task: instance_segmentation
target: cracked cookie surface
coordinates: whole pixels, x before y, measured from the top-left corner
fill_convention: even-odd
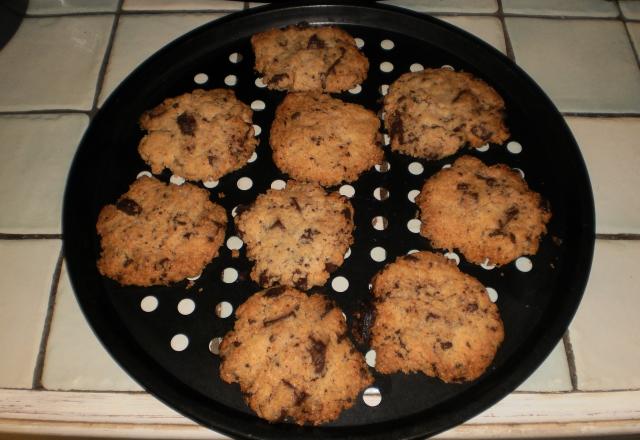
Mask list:
[[[306,183],[289,180],[283,190],[270,189],[264,194],[259,195],[252,205],[241,208],[235,218],[235,222],[238,233],[246,245],[247,258],[255,262],[251,272],[251,278],[263,287],[278,285],[288,285],[304,290],[325,284],[331,272],[335,271],[344,262],[344,255],[353,240],[353,208],[348,200],[337,193],[328,193],[316,183]]]
[[[504,338],[504,329],[496,305],[491,302],[484,286],[476,279],[460,271],[452,261],[442,256],[428,252],[418,252],[398,258],[373,277],[372,292],[374,296],[375,317],[371,330],[371,344],[376,353],[376,370],[386,374],[401,372],[407,373],[420,372],[447,382],[464,382],[473,380],[480,376],[491,363]]]
[[[488,166],[478,159],[470,156],[462,156],[451,167],[440,171],[427,180],[416,199],[416,203],[420,209],[421,234],[430,240],[434,247],[451,250],[459,249],[467,261],[477,264],[485,263],[487,258],[490,264],[504,265],[523,255],[531,255],[537,253],[541,236],[546,233],[546,225],[551,217],[550,205],[537,193],[529,189],[527,184],[518,172],[503,164]]]
[[[222,379],[228,383],[238,382],[246,402],[259,416],[272,422],[292,421],[298,424],[320,424],[336,419],[343,410],[353,406],[360,392],[373,381],[362,354],[356,350],[347,336],[347,328],[341,310],[320,294],[307,295],[290,287],[278,286],[255,294],[237,309],[234,329],[226,335],[220,345],[221,366],[220,373]]]
[[[247,105],[236,99],[234,92],[226,89],[198,90],[173,98],[166,99],[159,105],[143,114],[140,119],[140,126],[149,133],[141,141],[138,147],[139,154],[151,167],[153,174],[160,174],[166,167],[175,174],[191,181],[217,181],[223,176],[244,166],[255,150],[257,144],[252,123],[253,112]]]
[[[225,237],[227,218],[224,208],[210,201],[208,191],[187,183],[180,186],[165,184],[154,178],[142,177],[134,182],[115,204],[104,206],[99,215],[96,228],[101,240],[101,253],[97,265],[100,273],[125,285],[149,286],[154,285],[167,285],[199,274],[207,264],[216,257]]]
[[[253,35],[251,40],[255,56],[255,69],[263,75],[263,81],[269,88],[278,90],[339,92],[349,89],[362,82],[366,78],[369,65],[367,58],[359,51],[352,36],[343,30],[333,26],[318,26],[298,25],[279,29],[273,29]]]
[[[479,147],[488,142],[501,144],[509,138],[509,132],[504,122],[505,102],[492,87],[469,73],[452,71],[447,69],[426,69],[422,71],[406,73],[399,77],[390,87],[384,100],[385,124],[391,138],[391,149],[410,156],[432,160],[436,160],[453,154],[466,145],[473,147]]]
[[[382,162],[384,155],[381,145],[380,122],[374,113],[357,104],[346,103],[327,94],[315,93],[293,93],[288,95],[278,107],[270,133],[270,141],[272,148],[274,161],[280,170],[297,180],[313,181],[325,186],[337,185],[343,182],[353,182],[365,171]]]

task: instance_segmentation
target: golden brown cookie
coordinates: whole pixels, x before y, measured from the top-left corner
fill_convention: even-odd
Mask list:
[[[552,216],[549,205],[538,193],[531,191],[519,173],[502,164],[487,166],[472,156],[462,156],[449,168],[441,170],[426,181],[420,193],[416,198],[416,204],[420,207],[421,234],[430,240],[434,247],[452,250],[458,248],[468,261],[478,264],[486,263],[498,265],[504,265],[523,255],[531,255],[537,252],[541,236],[546,233],[546,225]]]
[[[292,288],[279,286],[255,294],[237,309],[234,329],[225,336],[220,346],[221,365],[220,374],[223,380],[230,383],[238,382],[247,403],[260,417],[272,422],[292,421],[298,424],[320,424],[336,419],[343,410],[352,407],[360,392],[373,381],[361,353],[356,350],[347,336],[347,328],[341,310],[320,294],[308,295]]]
[[[397,259],[382,270],[372,279],[372,292],[374,296],[375,316],[371,332],[371,346],[376,352],[376,371],[387,374],[398,372],[410,373],[420,372],[447,382],[462,382],[474,380],[484,372],[492,361],[504,338],[504,329],[496,305],[491,302],[484,286],[472,276],[462,273],[452,261],[442,256],[428,252],[417,252]]]
[[[237,232],[246,244],[247,257],[255,263],[251,273],[251,278],[263,287],[278,285],[288,285],[304,290],[325,284],[331,272],[335,271],[344,262],[344,255],[353,240],[352,232],[354,228],[352,206],[345,198],[336,193],[327,193],[316,183],[305,183],[289,180],[283,190],[269,190],[264,194],[259,195],[253,204],[240,210],[235,219]]]
[[[315,93],[294,93],[288,95],[278,107],[270,134],[270,141],[273,152],[273,159],[280,170],[297,180],[317,182],[325,186],[330,186],[357,180],[361,174],[383,160],[384,154],[381,147],[380,122],[374,113],[357,104],[346,103],[327,94]]]
[[[224,240],[227,218],[224,208],[209,201],[209,192],[187,183],[180,186],[167,185],[151,177],[141,177],[134,182],[126,193],[122,195],[114,205],[107,205],[100,212],[97,223],[97,232],[101,239],[101,254],[97,264],[100,273],[125,285],[149,286],[154,285],[165,285],[198,275],[209,262],[218,255],[218,250]]]
[[[257,144],[252,123],[252,110],[236,98],[233,91],[223,89],[205,90],[197,89],[192,92],[173,98],[169,98],[155,108],[144,113],[140,120],[140,126],[149,133],[141,141],[138,148],[140,155],[150,166],[154,174],[159,174],[166,168],[170,169],[173,173],[188,180],[199,181],[214,181],[246,164],[255,150]]]
[[[502,99],[495,90],[483,81],[469,73],[452,71],[447,69],[426,69],[422,71],[406,73],[399,77],[390,87],[384,101],[385,125],[391,136],[391,149],[415,157],[433,160],[439,159],[453,154],[466,145],[473,147],[479,147],[488,142],[500,144],[509,139],[509,132],[504,122],[505,105]]]
[[[253,35],[251,40],[255,56],[255,69],[263,75],[263,81],[269,88],[278,90],[339,92],[349,89],[362,82],[366,78],[368,69],[368,60],[358,49],[353,38],[344,30],[331,26],[317,26],[299,25],[278,29],[273,29]]]

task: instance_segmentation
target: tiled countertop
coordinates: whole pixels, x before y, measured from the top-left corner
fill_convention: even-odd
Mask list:
[[[61,206],[65,180],[74,152],[91,118],[108,95],[133,68],[172,39],[217,17],[255,4],[214,0],[171,1],[167,0],[31,0],[27,17],[11,41],[0,52],[0,299],[0,432],[25,432],[132,437],[218,438],[222,437],[187,420],[145,393],[115,363],[102,348],[84,320],[70,286],[61,252]],[[440,435],[444,438],[535,437],[613,433],[640,433],[640,296],[638,264],[640,257],[640,124],[640,1],[568,0],[395,0],[387,2],[435,15],[482,38],[516,61],[539,83],[565,115],[586,160],[595,194],[598,232],[592,273],[582,304],[565,337],[534,375],[503,401],[461,426]]]

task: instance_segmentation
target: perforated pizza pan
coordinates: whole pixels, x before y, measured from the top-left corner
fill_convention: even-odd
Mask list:
[[[594,209],[589,179],[580,152],[558,111],[534,82],[510,60],[475,37],[433,18],[391,7],[354,1],[319,5],[299,1],[240,12],[205,25],[170,44],[141,65],[117,89],[94,118],[78,150],[68,180],[64,206],[64,235],[67,266],[79,303],[99,339],[126,371],[151,393],[175,409],[206,426],[232,436],[252,438],[419,438],[448,429],[483,411],[512,391],[537,368],[562,336],[579,303],[589,273],[594,241]],[[350,197],[355,209],[355,242],[345,263],[321,291],[341,305],[349,324],[370,300],[369,281],[385,264],[413,250],[432,250],[428,241],[418,234],[419,222],[414,197],[426,179],[464,153],[474,155],[489,164],[504,163],[521,171],[530,187],[549,200],[554,214],[537,254],[498,268],[476,266],[455,255],[462,271],[478,278],[497,302],[505,327],[506,338],[489,370],[479,379],[468,384],[447,384],[420,374],[375,375],[374,387],[359,397],[357,404],[331,423],[318,427],[270,424],[256,417],[243,401],[238,385],[220,381],[216,341],[233,327],[233,311],[259,288],[248,276],[251,266],[230,220],[220,257],[207,266],[198,279],[165,287],[123,287],[99,275],[95,266],[100,247],[94,224],[103,205],[114,202],[147,167],[136,151],[143,134],[137,122],[140,115],[166,98],[201,88],[231,87],[245,103],[251,103],[260,140],[256,153],[248,165],[216,182],[206,182],[212,200],[226,208],[230,219],[235,206],[249,203],[269,188],[281,188],[286,178],[272,163],[268,140],[270,124],[283,93],[267,90],[253,70],[254,59],[249,39],[255,32],[305,21],[313,24],[338,24],[354,36],[371,63],[367,80],[360,86],[337,96],[379,112],[386,87],[405,71],[445,66],[475,74],[493,86],[505,100],[512,138],[507,146],[490,145],[437,161],[417,160],[386,150],[386,163],[364,174],[356,183],[332,188]],[[166,172],[160,178],[178,185],[183,180]],[[371,364],[374,357],[365,344],[359,346]],[[234,258],[230,252],[239,248],[240,257]]]

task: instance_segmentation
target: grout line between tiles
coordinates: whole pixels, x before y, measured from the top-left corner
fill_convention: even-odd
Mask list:
[[[138,10],[106,11],[66,13],[57,13],[34,15],[27,15],[23,18],[48,18],[71,17],[78,17],[93,16],[121,14],[122,15],[155,15],[178,14],[191,14],[214,13],[231,13],[240,11],[243,9],[217,9],[186,9],[164,10]]]
[[[562,14],[554,15],[532,14],[504,13],[503,16],[511,18],[522,18],[539,19],[562,20],[578,20],[601,21],[614,21],[619,19],[621,15],[613,16],[590,16],[568,15],[560,15]]]
[[[46,239],[61,239],[63,238],[62,234],[14,234],[0,233],[0,240],[23,240]]]
[[[516,62],[515,55],[508,32],[504,16],[502,0],[497,0],[498,7],[497,16],[500,21],[502,27],[505,43],[506,50],[508,58],[515,62]]]
[[[562,115],[566,117],[573,117],[573,116],[577,117],[600,118],[614,118],[635,117],[640,117],[640,113],[636,112],[616,113],[597,113],[591,112],[587,113],[577,112],[561,112]]]
[[[626,233],[618,234],[603,234],[597,233],[596,235],[596,239],[603,240],[627,240],[629,241],[640,240],[640,234],[630,234]]]
[[[47,308],[44,324],[41,337],[40,344],[33,375],[32,384],[32,389],[42,389],[42,377],[44,366],[47,344],[51,328],[51,326],[55,304],[62,268],[64,252],[63,248],[61,248],[55,268],[52,280]]]
[[[48,110],[42,109],[36,110],[12,111],[0,111],[0,116],[4,116],[29,115],[35,115],[58,114],[83,114],[90,115],[90,110],[68,109],[52,109]]]
[[[567,330],[563,336],[562,340],[564,347],[568,365],[571,383],[572,387],[572,391],[578,391],[578,380],[576,367],[574,354],[572,346],[570,341],[569,330]]]

